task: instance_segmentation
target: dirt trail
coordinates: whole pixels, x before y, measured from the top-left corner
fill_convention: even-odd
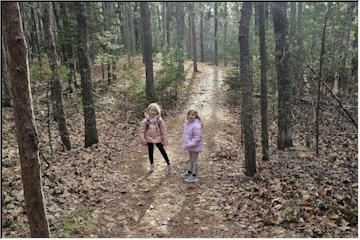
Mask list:
[[[101,237],[173,237],[215,236],[217,231],[223,231],[228,228],[221,224],[224,220],[221,212],[216,211],[216,205],[211,203],[217,198],[210,191],[212,183],[217,178],[214,163],[208,159],[213,149],[215,136],[222,131],[222,127],[226,121],[224,110],[218,105],[222,95],[220,86],[222,82],[223,71],[218,67],[199,64],[200,73],[198,74],[188,99],[181,113],[166,119],[169,141],[169,145],[166,149],[172,165],[172,170],[168,172],[166,165],[159,151],[155,150],[154,157],[155,171],[152,175],[148,173],[149,165],[147,149],[139,145],[137,149],[129,153],[127,159],[123,159],[118,163],[119,181],[110,194],[104,197],[108,202],[97,212],[99,216],[96,221],[96,226],[103,231],[94,231],[94,235]],[[186,183],[180,176],[188,167],[188,154],[181,149],[181,140],[186,114],[189,108],[197,109],[204,125],[203,132],[203,143],[204,149],[199,158],[199,183]],[[205,215],[200,213],[207,208],[211,214]],[[196,236],[193,231],[197,231]]]

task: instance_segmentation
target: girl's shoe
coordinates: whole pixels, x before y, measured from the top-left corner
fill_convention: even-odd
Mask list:
[[[167,166],[167,170],[170,171],[171,171],[171,165],[169,163]]]
[[[191,176],[191,172],[190,174],[187,170],[185,173],[181,174],[181,177],[185,178],[189,178],[187,177]]]
[[[150,164],[150,173],[154,172],[154,164]]]
[[[185,179],[186,182],[197,182],[198,180],[199,179],[195,176],[192,175]]]

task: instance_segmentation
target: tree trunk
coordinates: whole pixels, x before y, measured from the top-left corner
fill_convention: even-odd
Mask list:
[[[358,57],[357,59],[358,55],[356,54],[354,54],[352,60],[352,64],[351,75],[356,78],[357,74],[358,62]],[[357,43],[358,45],[358,31],[357,28],[354,32],[354,39],[353,44],[352,48],[353,46],[353,51],[357,53],[358,52],[358,48]]]
[[[176,24],[177,36],[177,47],[178,52],[177,54],[178,68],[181,75],[182,76],[184,72],[183,48],[184,40],[184,31],[185,27],[184,16],[184,3],[180,2],[176,2],[176,20],[177,26]]]
[[[53,33],[54,41],[54,42],[58,43],[61,42],[57,40],[60,38],[61,40],[61,36],[59,36],[62,29],[62,26],[60,22],[60,16],[59,18],[60,13],[59,8],[59,2],[52,2],[52,6],[54,14],[54,18],[56,26],[55,25],[53,29],[54,35]],[[56,44],[56,49],[59,56],[57,56],[61,61],[62,64],[65,64],[67,61],[65,53],[65,49],[63,45],[64,44],[58,44],[57,46]]]
[[[133,14],[131,4],[131,2],[130,1],[129,8],[129,28],[130,32],[129,30],[130,36],[130,51],[131,49],[130,53],[132,57],[133,56],[135,52],[135,46],[134,33],[134,29]]]
[[[203,62],[204,62],[204,46],[203,31],[203,12],[201,12],[200,21],[200,53],[201,55],[200,59],[201,57],[200,61]]]
[[[191,17],[189,13],[188,18],[188,59],[191,59],[192,57],[192,52],[191,35],[192,37],[191,32]],[[188,2],[187,4],[189,4]]]
[[[337,94],[342,91],[347,87],[346,84],[347,77],[346,70],[346,65],[347,51],[349,47],[350,31],[352,20],[353,11],[357,3],[353,2],[348,2],[347,5],[347,11],[345,16],[342,40],[339,50],[338,71],[335,81],[333,93]]]
[[[11,82],[11,88],[13,99],[13,108],[15,120],[15,126],[17,130],[17,140],[20,158],[21,174],[23,185],[26,213],[29,221],[31,238],[46,238],[50,237],[45,205],[42,188],[41,171],[39,160],[39,152],[37,132],[32,105],[32,100],[29,76],[29,71],[25,37],[21,25],[19,6],[17,2],[4,2],[2,5],[2,23],[4,27],[4,32],[7,48],[9,52],[9,70]]]
[[[241,12],[240,27],[239,32],[240,54],[240,76],[242,88],[242,95],[241,114],[243,118],[244,129],[245,151],[245,156],[246,176],[253,176],[256,172],[255,140],[254,139],[253,112],[253,85],[251,65],[251,58],[249,50],[249,30],[251,14],[252,2],[244,2],[242,6]]]
[[[135,53],[140,46],[140,29],[139,31],[140,25],[140,20],[138,16],[141,15],[137,13],[138,11],[139,2],[135,2],[134,5],[134,28],[135,46]]]
[[[276,67],[278,86],[278,133],[277,144],[279,149],[283,149],[292,146],[292,130],[291,121],[292,105],[291,98],[292,93],[291,89],[292,85],[291,80],[289,77],[289,67],[288,63],[289,61],[288,44],[286,40],[287,30],[288,28],[286,12],[286,2],[274,2],[272,10],[273,12],[273,18],[275,41],[275,53]]]
[[[170,47],[170,42],[171,44],[170,37],[170,22],[171,20],[169,12],[170,8],[170,2],[166,2],[166,42],[168,47]]]
[[[34,8],[36,7],[35,4],[32,4],[31,11],[31,15],[33,27],[33,37],[35,41],[36,50],[38,61],[38,63],[41,69],[42,66],[41,51],[41,45],[39,37],[39,30],[38,25],[36,20],[36,16]]]
[[[1,101],[2,107],[12,107],[11,100],[10,85],[8,75],[8,69],[7,52],[5,49],[4,42],[4,38],[2,35],[1,52],[1,66],[2,86],[2,95]],[[2,28],[4,32],[4,27],[2,27]]]
[[[297,82],[296,76],[297,78],[298,74],[298,71],[297,64],[295,60],[296,50],[296,2],[291,2],[290,5],[290,34],[289,38],[290,42],[290,50],[289,48],[290,53],[291,53],[289,57],[290,61],[290,65],[289,71],[290,69],[289,75],[290,73],[290,79],[294,79],[292,81],[292,92],[293,100],[292,98],[293,103],[295,103],[296,89],[297,91],[295,83]]]
[[[267,58],[266,49],[265,28],[265,24],[264,3],[262,2],[257,3],[259,18],[259,33],[260,47],[261,69],[261,105],[262,139],[262,148],[263,160],[269,160],[269,153],[268,134],[267,111],[267,80],[266,76],[267,68]]]
[[[78,46],[78,55],[80,71],[82,91],[82,100],[84,113],[85,127],[85,147],[88,147],[94,144],[98,143],[98,136],[96,126],[96,119],[94,103],[93,98],[92,88],[91,71],[89,59],[88,48],[88,33],[87,16],[85,4],[84,2],[75,2],[75,7],[77,20],[78,30],[78,37],[79,41]]]
[[[215,55],[215,65],[218,65],[218,53],[217,38],[218,20],[217,22],[217,2],[213,3],[215,4],[215,15],[214,20],[215,20],[214,24],[215,28],[215,33],[214,40],[215,38],[214,43]]]
[[[125,38],[125,43],[127,51],[128,59],[128,63],[130,66],[131,62],[131,45],[130,40],[131,42],[130,35],[130,16],[129,12],[130,4],[129,2],[123,2],[124,10],[124,16],[125,22],[124,26]]]
[[[191,31],[192,35],[191,40],[192,47],[193,65],[193,71],[195,72],[199,71],[197,69],[197,57],[196,40],[195,24],[194,7],[194,3],[190,3],[191,11]]]
[[[162,2],[162,46],[164,49],[166,42],[166,3],[164,2]]]
[[[302,14],[302,2],[299,2],[298,5],[298,19],[297,23],[298,29],[297,35],[298,34],[297,42],[298,46],[298,52],[297,56],[299,57],[300,61],[297,62],[298,67],[297,83],[298,83],[297,90],[297,95],[299,98],[302,94],[303,86],[304,82],[303,71],[304,52],[303,47],[303,33]]]
[[[226,68],[227,64],[227,45],[226,47],[227,43],[227,4],[228,3],[224,2],[224,13],[225,17],[224,15],[225,20],[224,27],[224,65]]]
[[[66,60],[67,60],[67,64],[69,68],[68,80],[69,88],[72,93],[73,89],[73,83],[78,89],[78,86],[76,81],[75,66],[74,68],[73,51],[72,45],[73,43],[73,39],[68,37],[69,36],[63,36],[64,45]],[[72,26],[71,26],[69,21],[65,2],[60,2],[60,15],[62,16],[63,28],[64,31],[66,35],[70,34],[73,30]]]
[[[43,2],[43,24],[45,36],[47,52],[48,53],[49,63],[52,74],[51,79],[52,86],[54,97],[55,103],[53,104],[54,108],[54,112],[55,118],[57,122],[61,138],[62,141],[67,150],[71,150],[71,145],[69,137],[69,133],[66,124],[65,115],[63,107],[63,103],[61,86],[58,66],[56,49],[53,35],[50,24],[50,7],[49,2]]]
[[[320,95],[321,97],[320,90],[320,84],[323,79],[323,58],[325,51],[325,41],[326,27],[330,9],[329,7],[325,15],[325,19],[322,36],[321,49],[320,57],[319,70],[319,74],[317,90],[318,97],[317,98],[316,118],[315,129],[316,127],[315,133],[316,131],[316,154],[318,157],[319,153],[318,149],[319,137],[319,119],[320,99]]]
[[[153,71],[152,48],[152,41],[151,24],[149,7],[147,2],[141,2],[140,4],[141,16],[141,21],[142,23],[141,28],[142,44],[142,48],[144,60],[146,71],[146,97],[151,101],[155,100],[154,84],[153,75]]]
[[[31,46],[29,33],[28,28],[27,20],[26,15],[26,6],[24,2],[19,2],[19,6],[21,17],[22,23],[22,27],[25,38],[25,39],[27,46],[28,56],[32,58],[30,59],[33,59],[33,54],[32,50],[30,46]]]

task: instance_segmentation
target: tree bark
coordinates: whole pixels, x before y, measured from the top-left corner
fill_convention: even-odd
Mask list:
[[[227,2],[224,2],[224,13],[225,17],[224,15],[225,20],[224,27],[224,65],[226,68],[227,64]]]
[[[68,151],[71,149],[71,145],[69,137],[69,133],[66,124],[65,115],[63,105],[62,93],[59,72],[58,66],[56,49],[53,35],[50,24],[50,7],[49,2],[43,2],[42,4],[43,10],[43,25],[44,29],[47,52],[49,60],[49,63],[52,74],[51,79],[52,86],[54,97],[55,103],[53,103],[54,109],[55,118],[57,122],[62,142]]]
[[[328,7],[328,9],[325,15],[325,19],[322,36],[321,47],[320,59],[319,68],[319,76],[317,90],[318,97],[317,98],[316,117],[315,129],[316,135],[316,154],[318,157],[319,153],[318,149],[319,137],[319,120],[320,100],[320,95],[321,97],[320,86],[321,80],[323,80],[323,75],[324,77],[323,70],[323,63],[325,51],[325,41],[326,27],[330,9]]]
[[[33,29],[33,37],[35,42],[36,50],[38,61],[39,66],[42,67],[41,50],[41,45],[38,32],[39,32],[38,24],[37,24],[35,11],[34,8],[36,7],[35,4],[32,4],[31,10],[31,14]]]
[[[50,237],[42,186],[41,175],[41,170],[39,160],[39,152],[37,132],[32,105],[32,100],[29,76],[29,72],[27,52],[27,47],[22,29],[18,2],[4,2],[2,5],[2,23],[4,27],[4,32],[7,48],[9,52],[9,68],[11,83],[11,87],[13,99],[13,106],[15,121],[15,126],[17,130],[17,140],[20,158],[21,174],[23,185],[26,212],[29,221],[31,238],[46,238]]]
[[[151,101],[155,100],[154,84],[153,75],[153,71],[152,48],[152,40],[151,25],[150,14],[148,4],[147,2],[141,2],[140,4],[141,18],[142,25],[141,25],[142,47],[143,54],[146,72],[146,97]]]
[[[203,12],[201,12],[200,21],[200,56],[201,54],[200,59],[201,60],[199,61],[204,62],[204,46],[203,31]]]
[[[265,24],[264,3],[262,2],[257,3],[259,18],[259,33],[260,47],[261,69],[261,109],[262,131],[262,148],[263,160],[269,160],[269,153],[268,134],[267,111],[267,80],[266,76],[267,68],[267,58],[266,49],[265,28]]]
[[[273,18],[275,41],[275,53],[276,67],[278,86],[278,133],[277,144],[279,149],[283,149],[292,146],[292,128],[291,124],[292,112],[292,90],[291,92],[292,86],[291,80],[289,76],[289,61],[288,44],[286,40],[287,30],[288,28],[286,12],[286,2],[274,2],[272,10],[273,12]]]
[[[245,153],[245,164],[246,170],[245,174],[248,176],[253,176],[256,172],[255,140],[254,139],[253,112],[253,85],[251,65],[251,58],[249,50],[249,30],[251,14],[252,2],[244,2],[242,6],[241,12],[240,27],[239,32],[240,54],[240,76],[242,88],[242,94],[241,113],[243,120],[244,127]]]
[[[2,107],[12,107],[11,100],[11,93],[9,80],[8,75],[8,69],[7,52],[4,45],[4,38],[2,35],[1,52],[1,66],[2,86],[2,90],[1,101]]]
[[[123,2],[124,10],[124,16],[125,22],[124,26],[125,36],[125,42],[127,51],[128,59],[128,63],[130,66],[131,62],[131,45],[130,40],[131,42],[130,35],[130,19],[129,8],[130,3],[128,2]]]
[[[215,4],[215,14],[214,19],[215,33],[214,40],[215,38],[214,42],[215,56],[215,65],[218,65],[218,55],[217,34],[218,27],[217,14],[217,2],[213,3]]]
[[[84,113],[85,129],[85,147],[88,147],[94,144],[98,143],[98,136],[96,126],[96,117],[92,89],[91,71],[89,59],[88,46],[88,33],[87,16],[85,4],[84,2],[75,2],[75,7],[77,19],[78,31],[78,55],[80,71],[82,91],[82,100]]]
[[[180,74],[183,75],[184,71],[184,59],[183,61],[184,56],[184,52],[183,50],[185,25],[184,18],[184,3],[180,2],[177,2],[175,3],[176,7],[176,20],[177,26],[176,24],[177,36],[177,45],[178,51],[177,55],[178,67]]]
[[[191,37],[192,37],[191,30],[191,17],[189,13],[188,18],[188,59],[191,59],[192,57],[192,46],[191,42],[192,44]],[[188,2],[187,4],[189,4]]]
[[[170,42],[171,44],[170,37],[170,22],[171,20],[169,12],[170,8],[170,2],[166,2],[166,42],[168,47],[170,47]]]
[[[59,36],[62,29],[62,25],[60,21],[59,4],[59,2],[52,2],[52,8],[53,8],[55,24],[56,24],[53,29],[53,32],[54,42],[58,43],[59,41],[58,42],[59,37],[61,40],[61,36]],[[57,46],[56,44],[56,49],[59,56],[58,56],[62,64],[66,64],[67,60],[66,58],[65,49],[63,44],[58,44]]]
[[[298,50],[298,54],[297,54],[300,59],[303,60],[304,56],[303,41],[303,33],[302,14],[302,2],[298,2],[298,19],[297,24],[298,30],[297,34],[298,34],[297,40]],[[303,71],[303,65],[302,61],[301,61],[297,63],[298,67],[298,71],[297,80],[298,85],[296,89],[297,89],[297,95],[299,98],[302,94],[303,86],[304,82]]]
[[[162,2],[162,46],[164,49],[166,42],[166,3],[164,2]]]
[[[191,9],[191,30],[192,36],[191,40],[192,46],[193,66],[193,71],[196,72],[198,71],[197,66],[197,56],[196,39],[195,24],[194,7],[194,3],[190,3]]]
[[[69,36],[63,36],[64,46],[67,63],[68,66],[70,71],[68,75],[68,82],[70,91],[72,92],[73,87],[72,86],[74,83],[74,86],[78,88],[79,87],[76,81],[75,66],[74,68],[73,50],[72,46],[73,42],[73,39],[68,37]],[[68,16],[65,2],[60,2],[60,15],[62,16],[63,28],[64,32],[68,35],[73,31],[73,29],[68,19]]]

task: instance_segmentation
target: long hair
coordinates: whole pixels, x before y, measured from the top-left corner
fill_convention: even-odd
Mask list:
[[[201,123],[202,124],[201,118],[200,117],[197,111],[192,109],[190,109],[187,114],[187,116],[190,114],[194,114],[196,119],[198,119]]]
[[[154,109],[158,112],[158,116],[161,117],[161,110],[160,106],[156,103],[152,103],[147,107],[147,111],[146,111],[148,115],[150,109]]]

